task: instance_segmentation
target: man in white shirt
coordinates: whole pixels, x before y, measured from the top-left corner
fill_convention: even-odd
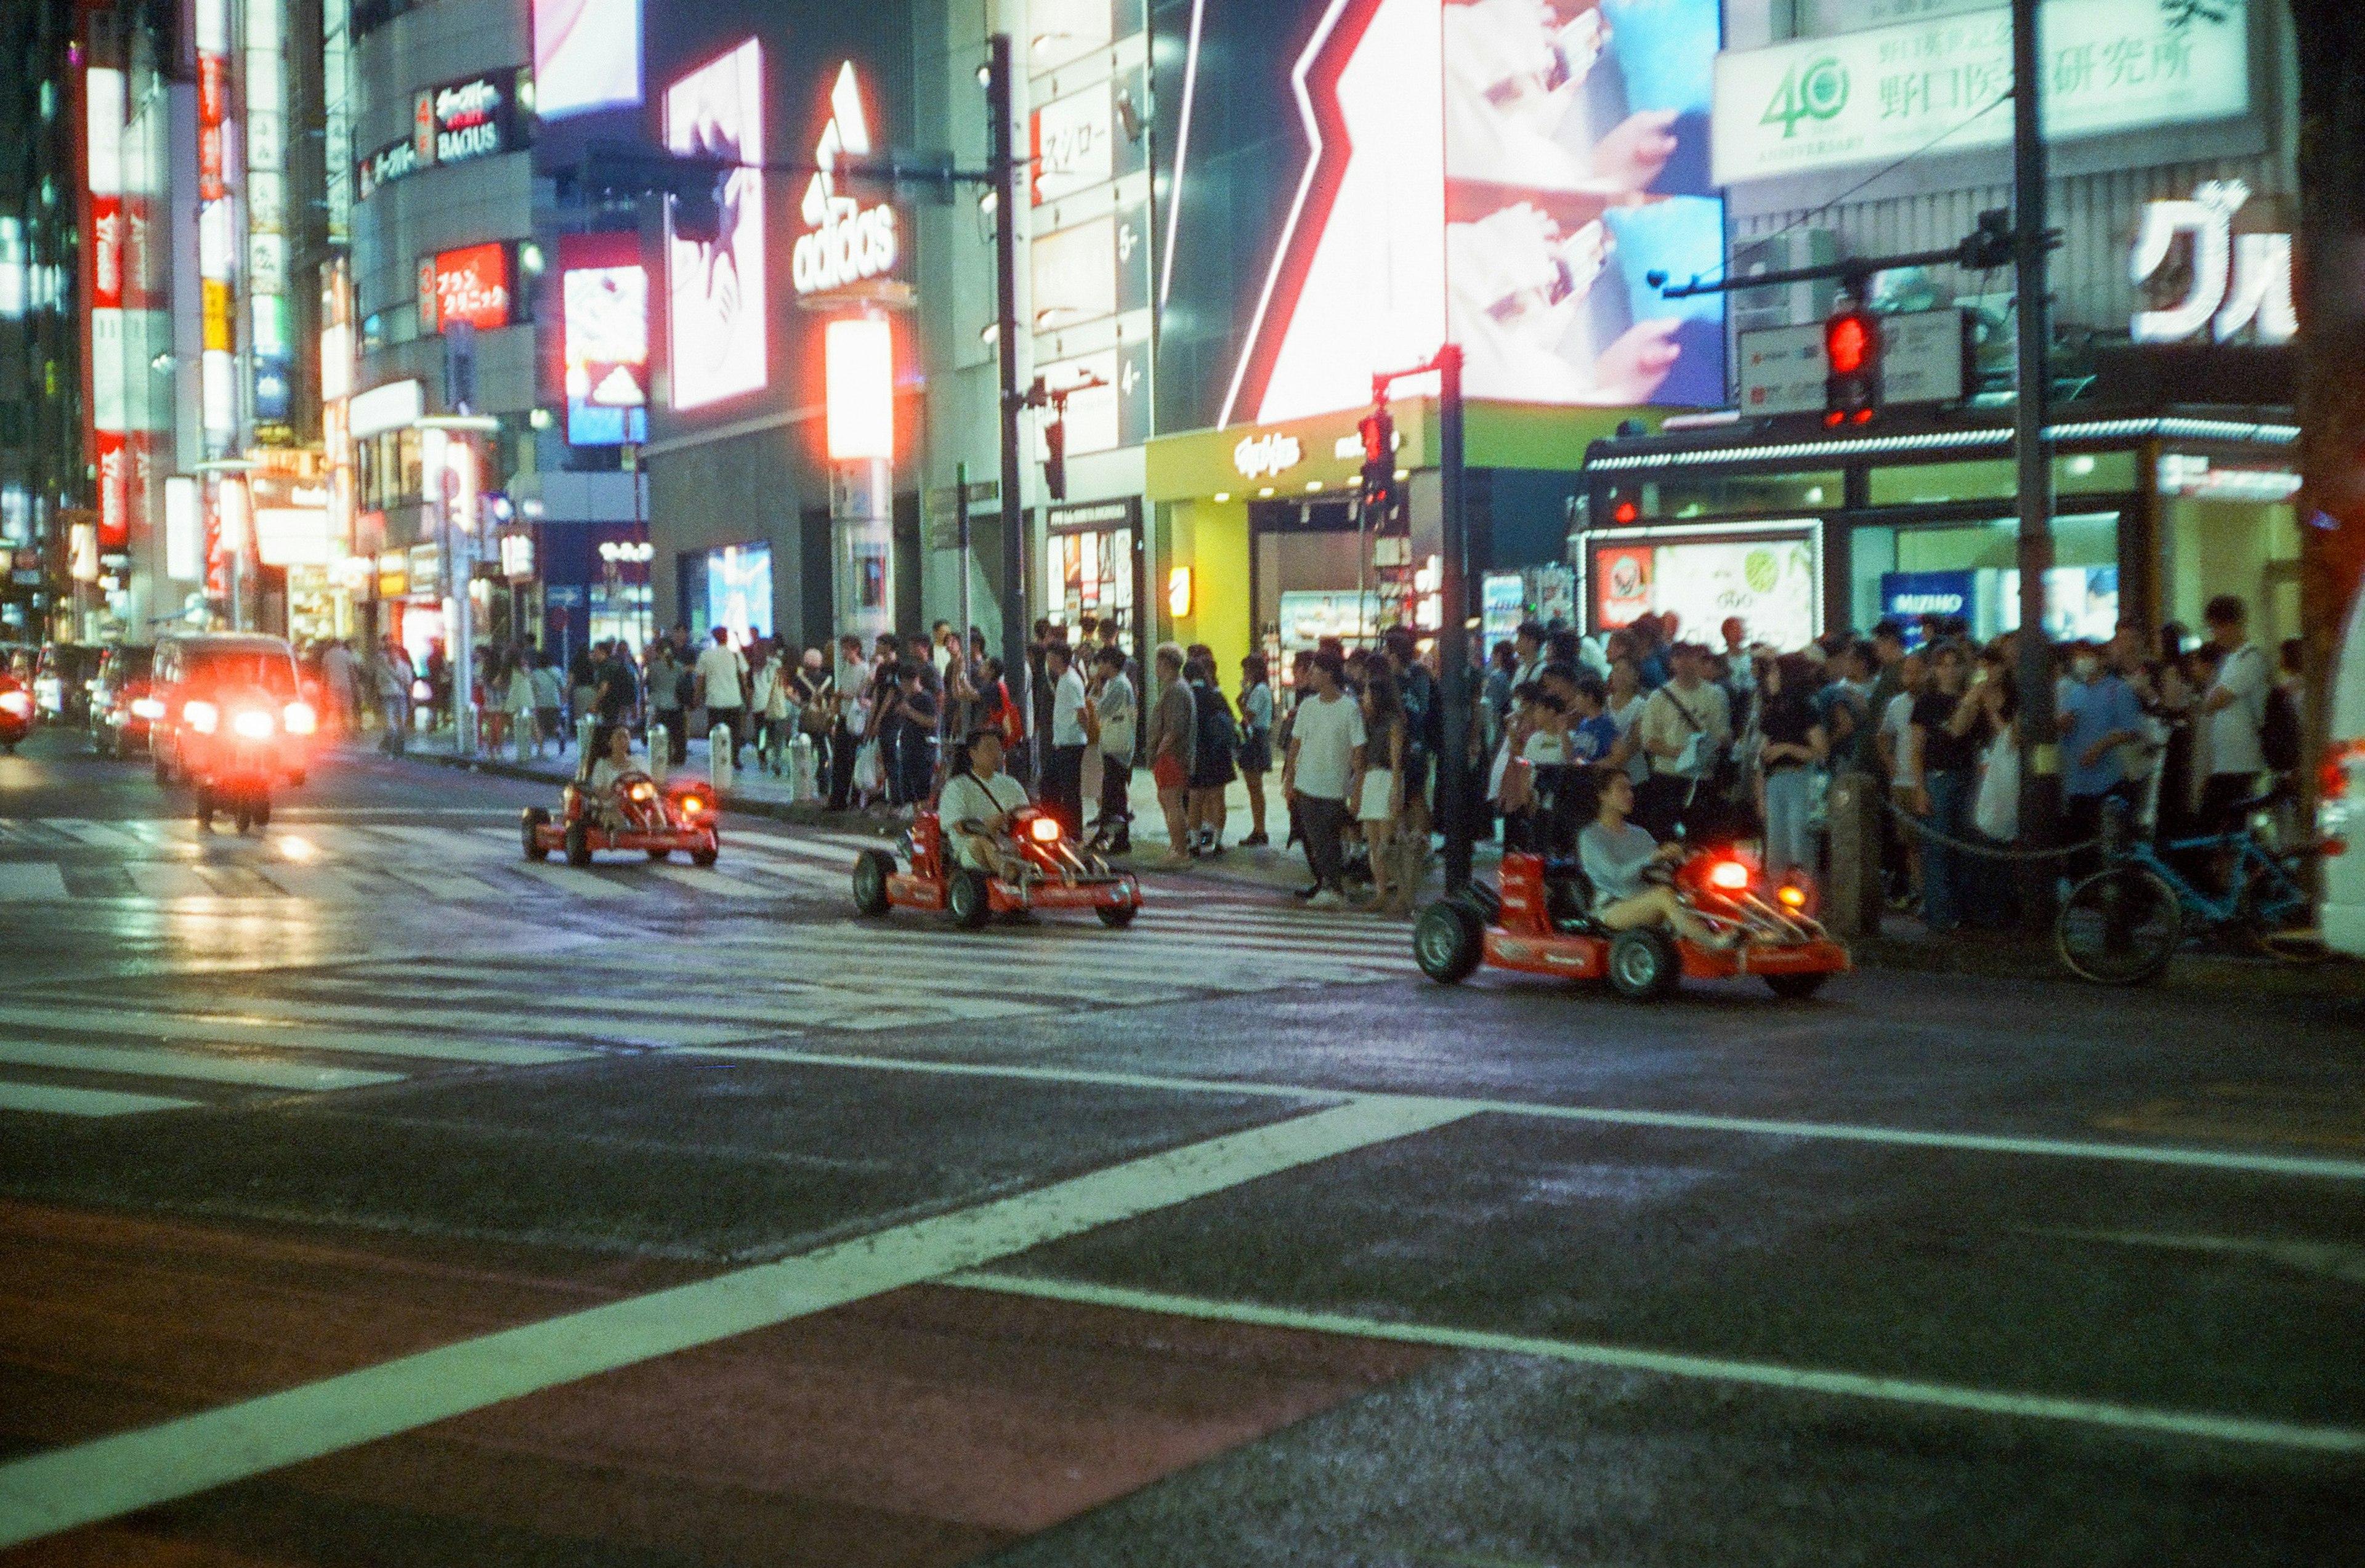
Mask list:
[[[1101,757],[1102,783],[1098,818],[1094,826],[1110,854],[1129,853],[1129,790],[1139,715],[1133,687],[1125,671],[1126,659],[1122,649],[1114,643],[1101,645],[1093,655],[1096,677],[1090,718]]]
[[[1342,691],[1344,666],[1339,655],[1326,650],[1316,654],[1306,671],[1312,692],[1296,704],[1283,781],[1283,794],[1297,807],[1308,863],[1316,881],[1310,894],[1310,908],[1337,908],[1343,905],[1340,834],[1348,815],[1348,801],[1357,797],[1365,763],[1366,734],[1358,703]]]
[[[1082,783],[1083,756],[1088,740],[1084,713],[1087,699],[1084,682],[1074,666],[1072,651],[1065,643],[1054,641],[1045,650],[1045,678],[1052,688],[1050,738],[1042,778],[1043,805],[1070,838],[1081,838],[1082,819]]]
[[[2246,638],[2247,608],[2239,598],[2226,594],[2211,599],[2203,611],[2212,644],[2224,655],[2214,683],[2202,699],[2202,711],[2207,716],[2208,773],[2200,803],[2201,823],[2207,832],[2228,832],[2241,825],[2239,806],[2256,795],[2259,777],[2265,764],[2259,735],[2271,674],[2264,653]]]
[[[730,645],[728,628],[714,627],[712,644],[700,653],[695,668],[700,704],[706,710],[708,727],[723,727],[728,731],[732,765],[736,767],[745,736],[745,658]]]
[[[981,725],[968,741],[969,767],[948,776],[938,796],[937,813],[948,846],[963,866],[1006,878],[1015,875],[1021,863],[1008,837],[1015,814],[1029,803],[1026,790],[1020,781],[1001,770],[1004,747],[999,730]]]
[[[1635,727],[1642,753],[1650,759],[1651,778],[1642,790],[1635,816],[1655,837],[1670,836],[1678,823],[1703,820],[1715,804],[1708,799],[1718,763],[1732,739],[1730,702],[1724,690],[1705,678],[1709,661],[1706,648],[1687,642],[1671,649],[1672,678],[1651,696]]]

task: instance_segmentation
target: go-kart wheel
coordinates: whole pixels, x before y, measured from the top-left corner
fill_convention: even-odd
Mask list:
[[[211,831],[217,803],[214,793],[209,786],[200,783],[196,787],[194,802],[196,820],[201,831]]]
[[[592,852],[589,843],[588,820],[579,818],[568,824],[565,834],[566,857],[569,865],[579,868],[588,867],[592,863]]]
[[[961,929],[973,930],[982,928],[991,918],[992,909],[989,883],[983,874],[964,868],[955,872],[948,886],[947,906],[953,923]]]
[[[854,902],[859,914],[871,917],[885,915],[889,911],[888,879],[895,871],[895,860],[884,850],[866,850],[859,855],[852,872],[852,890]]]
[[[645,851],[648,859],[653,862],[663,862],[670,859],[671,850],[667,848],[652,847]]]
[[[1415,958],[1424,974],[1445,985],[1459,983],[1474,971],[1484,954],[1484,932],[1478,914],[1468,902],[1451,899],[1430,904],[1421,914],[1414,934]]]
[[[1139,904],[1128,902],[1124,904],[1098,906],[1096,913],[1102,924],[1110,929],[1125,929],[1130,925],[1139,912]]]
[[[712,868],[719,857],[719,840],[711,840],[704,846],[691,850],[690,857],[693,865],[700,868]]]
[[[1608,958],[1609,983],[1620,995],[1634,1001],[1653,1001],[1668,996],[1676,989],[1681,978],[1681,958],[1673,939],[1656,927],[1642,927],[1621,932],[1612,941]]]
[[[521,834],[524,857],[532,862],[547,861],[549,851],[540,841],[539,830],[552,821],[547,808],[536,806],[524,809],[521,821]]]
[[[1803,1000],[1814,996],[1829,977],[1823,972],[1801,972],[1798,973],[1766,975],[1763,978],[1776,996],[1788,1000]]]

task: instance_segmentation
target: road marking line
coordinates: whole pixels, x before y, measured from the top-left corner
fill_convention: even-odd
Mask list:
[[[617,899],[636,897],[646,891],[645,888],[635,888],[600,877],[591,870],[567,866],[543,864],[521,859],[510,868],[521,875],[577,896],[597,899]]]
[[[402,1073],[339,1069],[142,1048],[111,1047],[0,1040],[0,1063],[73,1070],[240,1084],[277,1089],[320,1092],[401,1081],[408,1076]]]
[[[0,1110],[90,1116],[100,1116],[189,1108],[202,1102],[132,1093],[0,1081]]]
[[[514,990],[500,999],[508,1007],[433,1007],[331,1002],[263,996],[240,996],[225,999],[220,1004],[231,1016],[256,1021],[283,1020],[295,1034],[286,1043],[300,1045],[302,1029],[317,1020],[450,1032],[479,1031],[516,1036],[604,1039],[633,1045],[719,1044],[765,1032],[758,1028],[733,1028],[681,1022],[638,1024],[601,1016],[597,997],[572,998],[544,1006],[534,998],[519,996]],[[694,1003],[675,1008],[674,1018],[698,1015]],[[516,1002],[530,1002],[529,1010],[516,1010]]]
[[[1455,1101],[1474,1113],[1754,1136],[1865,1142],[1955,1150],[2186,1167],[2255,1174],[2365,1182],[2365,1161],[2225,1152],[2159,1146],[1940,1132],[1900,1128],[1474,1099]],[[718,1049],[711,1053],[825,1067],[1017,1079],[1037,1081],[1152,1088],[1188,1092],[1378,1099],[1390,1097],[1385,1092],[1105,1071],[790,1051],[756,1053],[742,1049]],[[1413,1097],[1427,1104],[1440,1097]]]
[[[450,1345],[245,1402],[0,1465],[0,1549],[183,1497],[538,1392],[849,1304],[1343,1154],[1434,1129],[1466,1114],[1458,1107],[1408,1099],[1351,1103],[1128,1161],[1033,1191],[900,1226],[778,1261]]]
[[[952,1275],[937,1283],[1000,1294],[1209,1320],[1566,1361],[1625,1372],[1748,1384],[1800,1393],[1872,1399],[2022,1418],[2073,1422],[2117,1429],[2342,1454],[2365,1453],[2365,1430],[2156,1409],[2096,1400],[2008,1393],[1882,1376],[1384,1320],[971,1271]]]
[[[770,890],[718,872],[715,868],[699,868],[652,863],[644,868],[644,873],[701,894],[739,899],[768,899],[775,896]]]
[[[121,866],[140,896],[152,899],[212,898],[219,896],[216,887],[189,865],[179,862],[131,861]]]
[[[0,901],[62,900],[71,897],[59,866],[52,862],[0,862]]]
[[[85,846],[119,851],[127,849],[143,849],[151,847],[145,838],[110,824],[79,819],[46,819],[50,828]]]
[[[0,1024],[180,1044],[219,1043],[511,1066],[548,1065],[599,1054],[588,1048],[473,1040],[430,1035],[409,1036],[311,1026],[304,1024],[210,1014],[178,1014],[117,1008],[27,1005],[19,1002],[0,1004]]]

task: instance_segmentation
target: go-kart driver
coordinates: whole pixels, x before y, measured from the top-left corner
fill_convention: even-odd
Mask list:
[[[936,811],[944,831],[961,865],[995,876],[1014,879],[1023,863],[1010,834],[1016,814],[1030,804],[1026,788],[1016,778],[1003,772],[1003,736],[994,726],[981,726],[970,734],[964,748],[967,759],[948,776],[940,791]]]
[[[1738,936],[1715,933],[1687,907],[1672,883],[1650,879],[1653,869],[1681,862],[1687,850],[1679,840],[1660,846],[1647,831],[1628,822],[1635,802],[1632,782],[1622,770],[1608,770],[1601,781],[1598,809],[1595,821],[1580,833],[1578,843],[1581,866],[1595,890],[1595,916],[1614,932],[1651,925],[1670,926],[1677,936],[1706,949],[1722,950],[1734,946]]]
[[[646,776],[646,765],[633,754],[630,727],[619,723],[609,732],[606,751],[596,759],[586,780],[586,801],[601,827],[620,831],[627,825],[622,805],[627,781]]]

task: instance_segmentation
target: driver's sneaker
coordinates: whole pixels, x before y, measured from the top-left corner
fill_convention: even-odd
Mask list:
[[[1306,908],[1316,910],[1339,910],[1346,907],[1345,900],[1338,890],[1325,889],[1314,893],[1306,902]]]

